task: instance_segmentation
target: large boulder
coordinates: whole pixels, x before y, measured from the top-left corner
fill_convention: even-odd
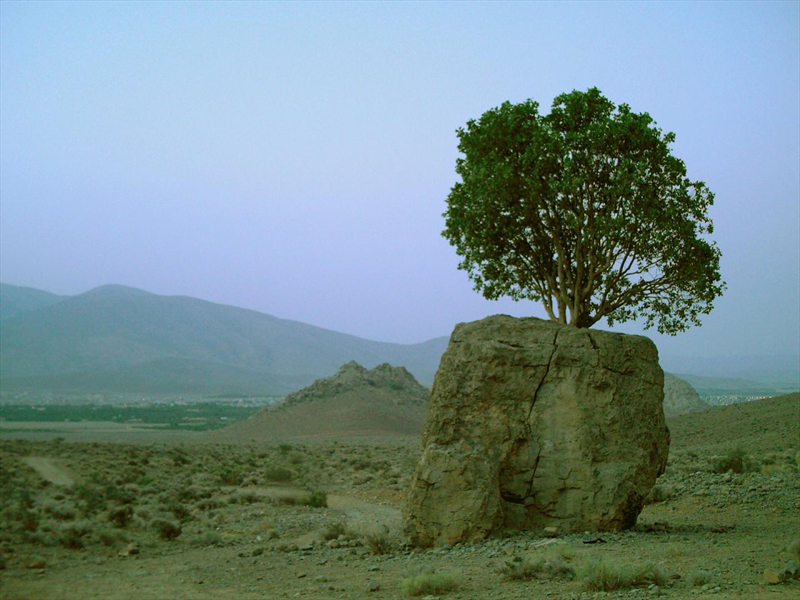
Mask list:
[[[687,382],[672,374],[664,373],[664,413],[667,418],[696,412],[701,412],[710,410],[711,406],[701,399],[696,390]]]
[[[665,468],[670,438],[663,412],[663,377],[654,343],[644,337],[575,328],[533,318],[518,319],[502,315],[456,326],[436,375],[423,431],[423,455],[413,477],[404,509],[406,530],[413,542],[422,545],[481,540],[499,528],[534,529],[556,525],[561,531],[616,530],[633,526],[655,481]]]

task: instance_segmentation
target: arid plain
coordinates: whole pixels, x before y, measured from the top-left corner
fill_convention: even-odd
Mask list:
[[[571,534],[507,533],[480,543],[429,549],[409,548],[402,533],[402,501],[420,453],[419,436],[383,427],[357,436],[340,434],[329,414],[326,434],[285,440],[266,439],[249,425],[203,433],[156,431],[117,433],[103,425],[41,432],[3,430],[0,459],[3,492],[1,598],[400,598],[413,596],[459,598],[797,598],[800,581],[783,577],[784,568],[797,554],[800,541],[800,394],[790,394],[668,419],[672,440],[668,466],[633,531]],[[612,575],[616,568],[627,569],[630,580],[615,584]],[[381,414],[372,414],[369,423],[381,423]],[[375,408],[396,406],[389,400]]]

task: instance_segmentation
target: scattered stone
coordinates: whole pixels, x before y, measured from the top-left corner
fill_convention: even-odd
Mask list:
[[[517,319],[500,315],[456,326],[436,375],[423,434],[423,455],[413,477],[404,509],[405,527],[413,543],[424,545],[482,540],[499,529],[533,529],[555,526],[562,532],[632,528],[657,477],[665,471],[669,441],[663,410],[663,377],[654,343],[645,337],[570,327],[534,318]]]
[[[380,582],[374,581],[376,582],[370,582],[368,587],[368,591],[371,592],[376,592],[380,590],[381,586]]]
[[[559,533],[559,531],[557,527],[550,526],[544,528],[544,534],[546,537],[553,538],[558,537]]]

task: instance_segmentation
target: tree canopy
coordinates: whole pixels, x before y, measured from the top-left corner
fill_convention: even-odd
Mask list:
[[[445,236],[462,259],[458,267],[466,271],[480,293],[490,300],[504,296],[541,302],[551,320],[586,328],[605,318],[609,324],[642,318],[645,326],[671,335],[700,323],[699,316],[711,312],[713,300],[725,289],[719,273],[720,250],[705,237],[714,231],[708,211],[715,197],[703,181],[690,181],[684,162],[670,153],[675,134],[662,132],[647,113],[633,113],[627,104],[614,105],[595,87],[585,92],[575,91],[555,97],[550,114],[542,115],[536,102],[504,103],[458,129],[460,157],[455,167],[462,180],[453,186],[447,200]]]

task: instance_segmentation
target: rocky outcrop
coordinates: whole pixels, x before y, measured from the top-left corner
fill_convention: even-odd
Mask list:
[[[370,371],[354,361],[343,364],[333,376],[317,380],[309,386],[289,395],[283,400],[274,406],[273,410],[281,410],[294,405],[325,399],[331,399],[346,393],[362,390],[384,390],[398,393],[399,401],[426,405],[429,398],[429,390],[421,385],[405,367],[394,367],[386,363],[377,366]]]
[[[705,411],[711,408],[707,403],[702,400],[695,389],[686,381],[666,372],[664,375],[664,402],[663,404],[665,416],[669,418],[679,415]]]
[[[357,437],[386,439],[391,436],[420,435],[424,421],[430,392],[424,387],[404,368],[383,364],[369,370],[353,361],[342,366],[333,376],[318,380],[311,385],[260,411],[249,418],[235,423],[229,427],[209,433],[208,436],[219,442],[240,441],[296,441],[314,439],[353,439]]]
[[[499,528],[535,529],[554,525],[562,531],[622,529],[634,525],[644,500],[666,464],[669,441],[663,410],[663,377],[654,344],[645,337],[574,328],[532,318],[518,319],[502,315],[456,326],[436,375],[423,432],[423,454],[412,480],[404,509],[405,529],[414,543],[423,545],[481,540]]]

